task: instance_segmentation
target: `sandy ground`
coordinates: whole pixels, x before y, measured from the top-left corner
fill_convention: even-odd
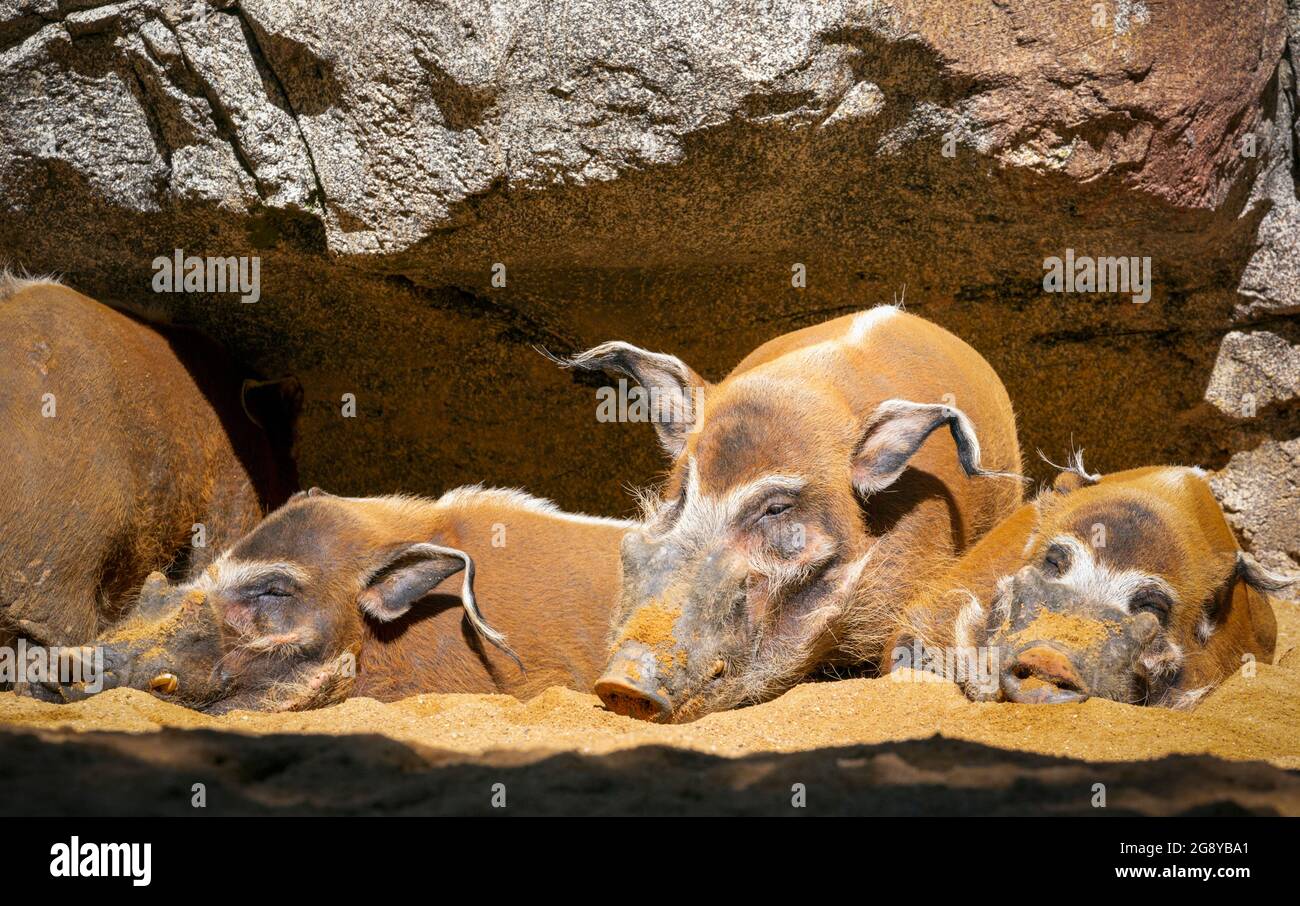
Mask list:
[[[968,751],[1005,753],[1000,771],[1040,770],[1036,760],[1011,756],[1026,753],[1098,763],[1141,762],[1181,755],[1208,755],[1228,763],[1258,761],[1283,770],[1253,782],[1264,802],[1287,814],[1300,813],[1300,750],[1300,650],[1300,606],[1283,604],[1279,613],[1279,663],[1233,676],[1190,713],[1130,706],[1102,700],[1054,706],[971,703],[952,685],[907,672],[894,677],[803,684],[771,703],[707,716],[691,724],[666,726],[643,723],[604,711],[596,697],[554,687],[528,702],[492,695],[422,695],[389,704],[361,698],[314,712],[279,714],[237,712],[213,718],[132,690],[114,690],[73,705],[58,706],[0,694],[0,721],[6,731],[0,744],[12,750],[17,736],[34,736],[41,745],[107,741],[115,755],[178,768],[185,760],[142,742],[160,732],[167,745],[184,749],[175,730],[216,730],[215,740],[237,752],[247,736],[288,738],[319,748],[326,737],[382,736],[417,754],[421,766],[470,765],[525,766],[563,753],[594,759],[647,746],[732,759],[889,745],[934,738],[975,744]],[[943,784],[966,762],[958,758],[943,763]],[[1227,787],[1243,786],[1228,764]],[[376,752],[368,750],[358,757],[367,764]],[[873,759],[886,749],[868,749]]]

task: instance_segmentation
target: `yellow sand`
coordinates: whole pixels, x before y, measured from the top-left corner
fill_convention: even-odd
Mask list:
[[[1092,760],[1143,760],[1176,753],[1205,753],[1233,760],[1265,760],[1283,768],[1300,769],[1300,656],[1285,654],[1278,665],[1259,665],[1254,676],[1234,675],[1192,712],[1136,707],[1098,699],[1072,705],[1020,705],[967,702],[955,686],[907,671],[890,678],[803,684],[769,703],[709,716],[687,725],[653,725],[605,712],[596,697],[554,687],[527,703],[499,695],[423,695],[388,704],[361,698],[315,712],[274,714],[239,712],[215,718],[174,706],[143,692],[117,689],[73,705],[56,706],[8,694],[0,695],[0,722],[25,728],[150,732],[166,726],[213,729],[246,733],[376,734],[465,756],[466,760],[492,751],[522,762],[563,750],[597,754],[649,744],[669,745],[728,756],[874,743],[942,735],[1006,748]],[[1279,608],[1279,652],[1288,652],[1300,639],[1300,607],[1286,603]]]

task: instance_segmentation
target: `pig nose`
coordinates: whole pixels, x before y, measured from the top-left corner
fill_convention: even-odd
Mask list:
[[[59,673],[37,682],[15,684],[14,691],[17,695],[30,697],[42,701],[60,704],[83,700],[94,694],[87,687],[98,682],[101,691],[121,685],[122,663],[115,649],[98,649],[101,653],[101,661],[97,663],[95,657],[97,649],[93,646],[60,649]],[[73,660],[80,662],[74,672]]]
[[[667,697],[660,692],[648,689],[629,681],[628,677],[612,677],[607,674],[596,682],[595,692],[607,709],[621,715],[648,721],[661,722],[667,719],[671,712],[671,705]]]
[[[671,712],[671,703],[666,692],[661,689],[654,653],[646,646],[633,642],[627,642],[616,651],[605,671],[595,684],[595,692],[609,710],[621,715],[649,721],[664,721]]]
[[[1086,687],[1077,670],[1067,654],[1053,646],[1042,642],[1034,642],[1021,649],[1003,669],[1000,684],[1004,697],[1011,702],[1052,704],[1083,701],[1089,697]]]

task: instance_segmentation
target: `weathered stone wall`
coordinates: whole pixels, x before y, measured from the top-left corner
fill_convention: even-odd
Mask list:
[[[631,509],[625,486],[650,480],[662,466],[648,426],[596,423],[593,389],[551,366],[533,346],[564,352],[616,337],[679,353],[706,377],[718,377],[758,342],[791,329],[905,294],[908,308],[958,331],[998,367],[1018,407],[1024,446],[1059,459],[1073,442],[1102,471],[1157,461],[1195,462],[1220,471],[1216,484],[1244,536],[1273,567],[1300,569],[1300,352],[1300,243],[1295,62],[1300,58],[1300,0],[888,2],[593,2],[345,0],[0,0],[0,255],[28,271],[57,271],[85,292],[200,325],[268,375],[296,373],[307,389],[300,455],[303,481],[343,492],[436,491],[468,481],[523,485],[569,506],[614,513]],[[178,247],[197,255],[260,255],[262,300],[247,306],[231,295],[155,295],[151,260]],[[1043,260],[1069,248],[1081,255],[1151,257],[1152,300],[1135,305],[1128,294],[1045,294]],[[341,394],[357,394],[358,418],[340,418]],[[807,287],[791,286],[794,265],[805,266]],[[495,263],[505,265],[505,287],[491,284]]]

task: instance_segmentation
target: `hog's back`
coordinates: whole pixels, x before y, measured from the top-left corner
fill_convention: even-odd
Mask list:
[[[85,642],[122,616],[149,571],[169,566],[179,556],[201,567],[224,538],[232,539],[252,527],[262,513],[258,498],[217,412],[164,336],[154,329],[61,285],[37,282],[0,301],[0,619],[0,637],[24,636],[46,645]],[[207,547],[189,551],[193,524],[205,523]]]
[[[976,350],[941,326],[899,310],[879,309],[842,317],[778,337],[749,354],[725,380],[729,382],[756,370],[805,386],[820,387],[842,399],[861,425],[885,399],[902,399],[920,403],[943,403],[961,409],[973,422],[981,447],[983,465],[986,469],[1019,473],[1022,466],[1012,404],[998,374]],[[1023,486],[1011,479],[967,479],[958,462],[949,432],[941,429],[930,436],[910,462],[910,475],[875,502],[896,509],[908,507],[916,495],[946,496],[954,511],[952,554],[959,553],[1020,506]],[[916,482],[920,474],[933,477],[937,482]]]
[[[980,441],[982,466],[992,471],[1020,473],[1021,461],[1013,410],[1004,385],[988,362],[964,341],[933,323],[898,310],[875,310],[866,316],[850,315],[782,336],[752,352],[724,381],[747,380],[757,374],[817,391],[834,400],[834,412],[847,412],[844,477],[848,480],[850,452],[860,438],[862,426],[880,404],[890,399],[955,406],[968,416]],[[877,660],[904,604],[929,585],[959,557],[1021,504],[1023,484],[1011,478],[969,478],[961,467],[950,431],[939,429],[928,437],[897,482],[864,502],[864,519],[873,542],[871,562],[857,591],[864,614],[850,654],[855,659]]]
[[[452,575],[421,603],[407,624],[391,629],[373,627],[362,654],[356,694],[390,701],[421,693],[504,693],[527,699],[554,685],[589,693],[608,659],[609,625],[621,584],[620,542],[631,526],[611,520],[553,517],[523,510],[485,509],[457,513],[433,540],[468,552],[476,564],[475,594],[485,619],[503,633],[527,669],[523,672],[502,652],[476,638],[460,607],[461,574]]]

